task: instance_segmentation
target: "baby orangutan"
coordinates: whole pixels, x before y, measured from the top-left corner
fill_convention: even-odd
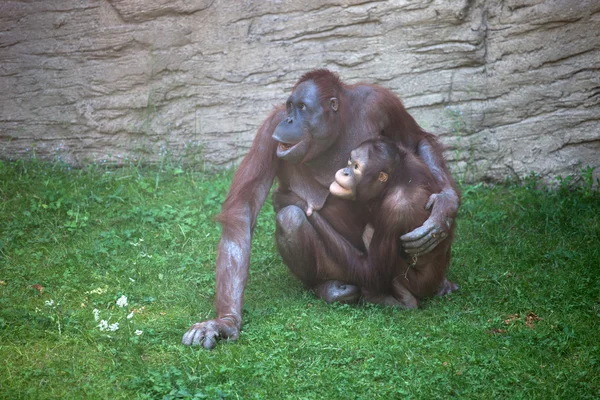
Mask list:
[[[368,223],[373,229],[368,250],[368,256],[360,255],[355,262],[349,261],[351,270],[356,277],[355,281],[363,284],[363,296],[367,301],[407,308],[416,308],[422,298],[434,295],[444,295],[458,289],[457,285],[446,279],[446,271],[449,265],[455,223],[450,223],[449,235],[432,251],[424,255],[411,256],[405,253],[401,245],[400,237],[418,227],[430,216],[428,201],[432,193],[439,193],[441,189],[430,171],[422,161],[410,152],[383,138],[367,140],[351,152],[347,167],[337,171],[329,192],[338,197],[358,202],[365,207]],[[322,230],[321,224],[316,224],[317,230]]]

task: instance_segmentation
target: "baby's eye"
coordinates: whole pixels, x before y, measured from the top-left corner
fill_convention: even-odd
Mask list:
[[[354,169],[356,170],[360,169],[359,168],[358,164],[355,164]]]

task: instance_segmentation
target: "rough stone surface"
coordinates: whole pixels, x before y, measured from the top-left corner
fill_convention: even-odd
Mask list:
[[[291,86],[304,73],[315,68],[331,68],[349,83],[363,81],[381,84],[399,95],[411,113],[427,129],[439,135],[448,149],[446,154],[457,177],[462,180],[501,180],[508,176],[523,177],[533,172],[547,179],[576,172],[586,166],[600,167],[600,3],[596,0],[565,1],[557,0],[396,0],[367,2],[363,0],[244,1],[192,0],[78,0],[12,1],[0,1],[0,156],[4,158],[40,157],[60,159],[75,163],[133,160],[156,161],[167,152],[177,159],[201,160],[214,165],[234,165],[246,152],[257,129],[274,105],[285,101]]]

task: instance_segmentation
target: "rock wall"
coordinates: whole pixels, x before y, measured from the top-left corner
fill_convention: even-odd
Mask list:
[[[190,162],[199,160],[214,165],[233,165],[245,154],[257,129],[274,105],[285,101],[292,85],[305,71],[325,67],[338,72],[347,83],[363,81],[381,84],[397,93],[422,126],[439,135],[448,149],[446,155],[459,180],[501,180],[508,176],[522,177],[534,172],[549,180],[600,164],[600,3],[596,0],[391,0],[387,1],[341,0],[266,1],[256,0],[71,0],[12,1],[0,1],[0,156],[4,158],[40,157],[65,160],[69,163],[155,161],[167,155]]]

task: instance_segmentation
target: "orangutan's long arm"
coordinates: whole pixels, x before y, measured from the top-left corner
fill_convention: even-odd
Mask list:
[[[444,160],[441,148],[436,142],[430,141],[428,137],[424,137],[418,145],[418,155],[428,167],[436,180],[442,188],[441,192],[431,195],[425,209],[431,209],[431,214],[422,226],[400,237],[405,251],[410,254],[424,254],[428,253],[447,237],[456,216],[460,202],[460,198],[454,182]]]
[[[216,319],[195,323],[183,336],[182,342],[187,345],[201,345],[209,349],[215,347],[217,339],[222,338],[234,340],[238,338],[242,322],[243,295],[248,275],[252,235],[258,214],[272,185],[276,173],[277,165],[276,150],[277,142],[271,138],[274,129],[281,120],[281,113],[275,111],[265,122],[260,129],[249,152],[243,160],[234,175],[229,192],[217,220],[222,224],[222,236],[217,250],[216,269],[216,290],[215,307],[217,314]]]

